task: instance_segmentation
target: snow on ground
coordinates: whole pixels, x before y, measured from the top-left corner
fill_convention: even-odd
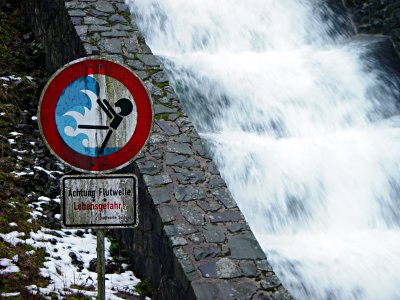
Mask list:
[[[36,248],[44,248],[48,255],[41,271],[41,275],[50,279],[50,284],[45,288],[39,288],[36,286],[30,286],[26,288],[34,294],[39,293],[43,295],[47,295],[54,293],[61,298],[74,293],[80,293],[95,298],[97,295],[97,273],[89,270],[89,266],[92,259],[97,257],[96,247],[97,245],[97,238],[93,234],[91,229],[85,230],[76,230],[66,229],[56,230],[43,227],[36,232],[31,232],[27,238],[23,232],[14,231],[4,234],[0,233],[0,237],[9,244],[26,243]],[[141,281],[134,276],[132,271],[125,270],[128,265],[124,264],[120,274],[106,274],[106,295],[107,299],[124,299],[115,295],[119,292],[127,293],[133,295],[138,295],[135,291],[135,285]],[[41,215],[43,210],[41,205],[54,201],[59,204],[60,198],[52,199],[41,195],[34,204],[29,205],[32,209],[31,216],[35,217]],[[15,272],[19,272],[19,268],[15,264],[18,260],[18,255],[12,259],[0,258],[1,274]],[[105,250],[106,261],[112,261],[109,250],[111,242],[105,237]],[[12,295],[5,295],[1,294],[1,297],[9,297]],[[35,251],[30,251],[29,254],[35,255]]]

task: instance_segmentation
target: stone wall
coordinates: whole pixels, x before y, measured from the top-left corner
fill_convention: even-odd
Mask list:
[[[342,0],[348,10],[354,22],[357,32],[363,34],[381,34],[390,36],[394,46],[399,53],[400,51],[400,0]]]
[[[47,69],[52,72],[71,60],[84,56],[102,55],[128,64],[144,82],[153,98],[155,114],[155,123],[147,148],[133,164],[120,172],[134,172],[139,176],[140,222],[138,228],[117,231],[121,244],[128,249],[137,276],[148,279],[155,288],[154,299],[292,299],[279,281],[231,195],[193,125],[182,110],[181,105],[157,59],[151,52],[131,17],[127,6],[120,0],[99,1],[95,0],[31,0],[23,2],[26,14],[34,27],[37,37],[41,39],[45,47]]]

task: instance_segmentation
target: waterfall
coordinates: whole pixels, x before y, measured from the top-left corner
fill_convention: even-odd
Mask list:
[[[296,299],[400,299],[400,152],[399,81],[392,71],[378,65],[373,51],[382,40],[353,36],[349,21],[325,0],[127,0],[147,41],[154,53],[162,58],[164,67],[188,114],[203,138],[207,141],[223,177],[280,279]]]

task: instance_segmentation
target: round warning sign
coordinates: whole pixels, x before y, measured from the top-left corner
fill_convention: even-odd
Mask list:
[[[133,160],[146,143],[150,133],[153,121],[153,115],[151,99],[140,79],[128,68],[116,62],[97,57],[88,57],[71,62],[56,72],[45,86],[40,99],[38,116],[40,129],[43,137],[51,151],[62,161],[80,171],[95,173],[112,171],[123,167]]]

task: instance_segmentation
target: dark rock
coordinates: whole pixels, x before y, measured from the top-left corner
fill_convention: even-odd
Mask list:
[[[205,181],[205,174],[204,172],[196,171],[192,171],[175,167],[174,170],[175,170],[178,181],[182,184],[193,184],[200,183]]]
[[[126,4],[122,3],[116,3],[116,5],[117,9],[123,12],[125,12],[129,13],[129,8]]]
[[[210,247],[204,247],[196,248],[193,250],[193,254],[195,258],[197,261],[209,258],[213,258],[221,255],[221,249],[218,247],[212,246],[208,246]]]
[[[77,255],[75,254],[77,253],[75,253],[71,251],[70,253],[69,251],[69,255],[71,259],[71,263],[76,266],[79,270],[82,270],[84,267],[84,263],[80,260],[79,260]]]
[[[155,104],[154,107],[154,113],[157,115],[161,114],[165,114],[176,113],[177,111],[176,109],[172,109],[163,105],[159,104]]]
[[[200,244],[204,242],[205,240],[204,236],[202,234],[198,233],[193,233],[195,234],[192,234],[188,236],[189,240],[190,240],[194,243],[196,244]]]
[[[246,224],[237,223],[233,223],[228,226],[228,231],[232,233],[234,233],[245,230],[249,230],[249,226]]]
[[[173,248],[174,247],[187,245],[187,240],[185,238],[181,237],[171,237],[169,238],[170,244]]]
[[[197,201],[197,205],[203,210],[207,212],[210,211],[216,211],[220,209],[221,207],[221,205],[217,203],[217,201],[213,199],[206,199],[208,200],[201,201]]]
[[[171,225],[165,225],[164,227],[165,233],[166,231],[167,236],[178,236],[185,235],[193,233],[194,233],[197,231],[193,226],[183,223],[177,224]]]
[[[211,225],[209,224],[203,227],[204,230],[203,233],[205,238],[207,242],[212,243],[221,243],[225,241],[225,232],[223,227],[219,226]]]
[[[255,265],[252,261],[241,261],[240,260],[239,265],[242,271],[244,276],[249,277],[255,277],[257,274],[257,269]]]
[[[204,199],[205,197],[205,192],[203,188],[199,187],[177,187],[175,193],[175,197],[177,201],[188,201],[193,200]]]
[[[88,270],[92,272],[97,272],[97,258],[94,258],[90,260]]]
[[[130,38],[124,39],[124,44],[127,51],[131,53],[137,53],[139,50],[139,46],[137,38],[133,35],[131,34],[133,33],[129,33],[127,34],[131,37]],[[138,63],[141,63],[139,60]]]
[[[91,25],[89,26],[89,30],[90,32],[94,32],[109,31],[110,29],[110,27],[97,25]]]
[[[129,36],[129,33],[124,31],[106,31],[101,33],[101,36],[106,37],[125,37]]]
[[[121,46],[122,40],[119,38],[102,38],[98,43],[99,46],[104,48],[106,52],[116,54],[120,54],[122,53],[122,49]]]
[[[150,136],[149,143],[152,144],[163,143],[168,141],[168,137],[160,134],[153,134]]]
[[[166,72],[161,71],[159,72],[158,72],[152,75],[152,78],[155,82],[160,83],[168,82],[168,79],[165,73]]]
[[[184,272],[187,273],[189,273],[195,271],[195,269],[188,254],[181,248],[174,248],[173,251],[175,255],[180,263]]]
[[[99,11],[95,9],[90,9],[86,10],[89,15],[96,17],[104,17],[109,15],[110,14]]]
[[[213,191],[212,194],[216,196],[218,200],[219,200],[223,203],[226,208],[232,208],[237,207],[237,205],[236,203],[227,189],[228,188],[220,188],[218,189]]]
[[[98,1],[97,3],[96,1],[95,8],[98,10],[102,12],[109,13],[111,13],[115,11],[115,10],[112,4],[108,2],[104,1]]]
[[[201,300],[219,299],[218,287],[217,287],[216,283],[207,281],[195,281],[191,283],[195,294],[196,299]]]
[[[221,279],[233,278],[241,276],[241,271],[237,264],[232,260],[228,258],[221,258],[220,260],[205,263],[200,265],[199,268],[203,276],[209,278],[223,278]]]
[[[219,187],[226,187],[226,185],[225,181],[221,178],[217,178],[215,179],[210,179],[208,183],[207,184],[208,187],[212,189]]]
[[[269,263],[267,259],[263,259],[265,260],[261,260],[256,262],[257,266],[258,269],[262,271],[271,272],[273,271],[272,267]]]
[[[269,291],[274,289],[280,286],[281,284],[279,280],[276,275],[271,275],[261,280],[261,284],[262,288]]]
[[[148,54],[137,54],[137,56],[145,65],[150,66],[160,66],[160,64],[156,56]]]
[[[77,9],[75,10],[69,10],[68,12],[71,17],[83,17],[87,15],[85,11]]]
[[[145,183],[149,186],[153,186],[164,185],[172,182],[172,180],[169,174],[167,173],[162,173],[159,175],[155,175],[153,176],[149,175],[145,175],[143,176]]]
[[[170,222],[175,220],[176,219],[177,209],[173,206],[168,205],[168,206],[157,207],[157,209],[164,224],[165,223]]]
[[[156,204],[156,205],[170,201],[170,199],[169,190],[164,187],[160,188],[149,188],[148,190],[153,200],[154,204]]]
[[[200,212],[190,208],[186,206],[181,206],[179,208],[183,216],[190,224],[195,225],[203,225],[204,223],[204,214]]]
[[[242,280],[237,282],[227,281],[218,282],[217,285],[220,292],[220,298],[218,298],[222,300],[235,299],[242,299],[244,300],[251,299],[252,295],[256,294],[257,288],[256,284],[252,281],[246,281]]]
[[[185,167],[189,168],[194,167],[199,167],[200,165],[199,161],[191,157],[183,156],[185,155],[180,155],[172,153],[166,153],[165,156],[165,160],[167,165],[174,166]]]
[[[236,222],[244,219],[242,215],[239,211],[228,211],[227,209],[227,211],[211,213],[209,215],[210,220],[212,223],[223,222]]]
[[[115,23],[123,23],[128,22],[126,18],[118,14],[113,14],[115,15],[112,15],[109,19],[110,22]]]
[[[149,175],[153,175],[158,174],[161,170],[162,169],[160,165],[156,162],[151,160],[147,160],[145,161],[141,161],[137,162],[137,165],[142,174]]]
[[[144,70],[144,64],[141,62],[137,60],[128,60],[126,63],[130,66],[135,70]]]
[[[230,237],[228,240],[228,246],[230,250],[232,258],[241,259],[265,259],[265,255],[258,243],[253,234],[249,233],[244,233],[246,234],[242,234]]]
[[[192,155],[193,153],[191,149],[189,144],[187,143],[169,142],[167,145],[166,151],[181,154]]]
[[[160,128],[160,129],[168,135],[172,136],[174,135],[178,135],[179,133],[179,129],[177,128],[175,123],[168,122],[163,120],[156,120],[155,122]]]
[[[99,18],[90,16],[86,16],[85,18],[84,16],[84,24],[89,25],[102,25],[107,24],[107,21],[104,20]]]

